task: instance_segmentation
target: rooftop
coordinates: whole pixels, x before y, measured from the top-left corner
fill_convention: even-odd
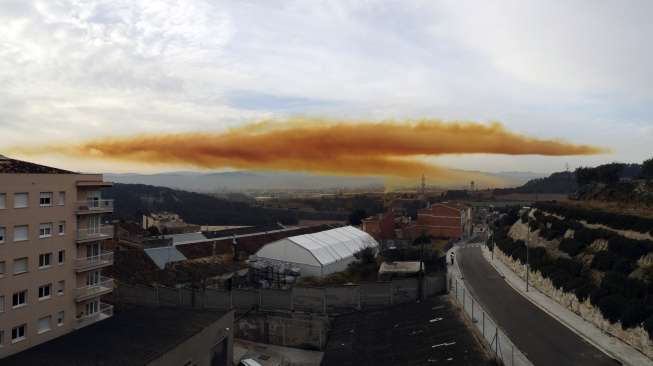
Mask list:
[[[462,320],[458,312],[445,296],[430,298],[420,303],[410,303],[380,310],[359,312],[338,316],[333,323],[321,366],[373,365],[378,366],[444,364],[453,366],[460,365],[490,365],[484,350]]]
[[[46,166],[24,161],[13,159],[0,155],[0,174],[4,173],[9,174],[76,174],[73,172]]]
[[[420,261],[396,261],[394,262],[383,262],[380,267],[379,274],[384,274],[388,273],[393,274],[412,274],[420,272]]]
[[[27,365],[62,366],[142,366],[156,359],[186,340],[198,333],[227,314],[227,312],[160,307],[156,308],[135,307],[117,312],[113,317],[44,343],[2,360],[2,366]]]

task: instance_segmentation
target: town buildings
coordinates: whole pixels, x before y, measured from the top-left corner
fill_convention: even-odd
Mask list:
[[[448,202],[431,204],[427,207],[417,211],[417,217],[416,221],[405,229],[413,238],[422,235],[428,235],[439,238],[459,239],[471,236],[473,224],[472,221],[472,211],[471,207],[461,203]]]
[[[113,280],[104,276],[104,269],[113,264],[113,253],[105,249],[104,241],[114,236],[112,227],[103,223],[103,214],[113,212],[113,201],[102,199],[101,189],[109,185],[99,174],[81,174],[8,158],[0,155],[0,359],[112,316],[113,307],[102,302],[102,297],[113,290]]]
[[[368,233],[378,241],[392,239],[396,238],[395,227],[395,218],[394,213],[390,211],[384,214],[375,215],[362,220],[362,230]]]

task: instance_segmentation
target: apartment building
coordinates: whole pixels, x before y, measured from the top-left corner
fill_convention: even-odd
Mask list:
[[[103,215],[113,211],[113,201],[102,199],[101,188],[109,186],[99,174],[81,174],[8,158],[0,155],[0,359],[112,316],[114,308],[102,302],[102,296],[113,291],[113,280],[103,275],[103,269],[113,264],[113,253],[105,250],[103,242],[113,236],[113,227],[103,224]]]

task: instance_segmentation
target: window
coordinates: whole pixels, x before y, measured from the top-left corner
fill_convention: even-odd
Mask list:
[[[5,261],[0,261],[0,278],[4,277],[6,269],[5,268]]]
[[[64,235],[65,233],[65,221],[60,221],[58,225],[58,234],[60,235]]]
[[[14,226],[14,236],[13,241],[15,242],[28,240],[28,225],[16,225],[18,226]]]
[[[63,265],[65,261],[65,250],[59,250],[58,253],[58,264]]]
[[[45,268],[50,267],[52,260],[52,253],[45,253],[39,255],[39,268]]]
[[[60,190],[59,195],[58,205],[62,206],[65,205],[66,192],[65,191],[61,191]]]
[[[0,313],[3,313],[5,311],[4,308],[5,304],[4,303],[4,295],[0,295]]]
[[[24,208],[28,207],[28,193],[15,193],[14,196],[14,208]]]
[[[64,294],[65,286],[65,281],[63,280],[59,281],[58,280],[58,284],[57,291],[58,295],[60,296]]]
[[[47,238],[52,236],[52,223],[41,223],[39,229],[39,237],[42,238]]]
[[[0,330],[0,348],[4,347],[4,331],[2,330]]]
[[[4,193],[0,193],[0,209],[5,209],[6,207],[6,194]]]
[[[38,334],[41,334],[51,330],[51,316],[45,316],[47,317],[40,318],[38,321]]]
[[[65,315],[64,311],[59,311],[57,317],[57,324],[58,326],[62,326],[64,323],[64,319]]]
[[[38,289],[38,294],[39,300],[42,300],[47,299],[51,297],[51,294],[52,284],[49,284],[41,286]]]
[[[24,258],[20,258],[14,259],[13,267],[13,271],[14,275],[28,272],[28,258],[26,257],[22,257]]]
[[[100,280],[100,271],[92,271],[87,274],[87,278],[86,285],[89,286],[95,286],[99,284]]]
[[[85,307],[86,309],[86,315],[89,315],[97,313],[99,308],[99,302],[97,301],[92,301],[94,302],[90,302],[86,303]]]
[[[52,202],[53,194],[52,192],[41,192],[40,195],[40,202],[39,200],[40,207],[48,207],[52,206]]]
[[[17,292],[12,295],[12,308],[16,308],[24,306],[27,304],[27,290],[22,290],[24,291]]]
[[[5,239],[5,227],[0,227],[0,243],[4,243]]]
[[[26,324],[23,324],[16,327],[12,328],[12,343],[15,343],[24,340],[26,337]]]

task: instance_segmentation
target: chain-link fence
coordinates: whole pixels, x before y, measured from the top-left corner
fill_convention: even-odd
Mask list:
[[[452,297],[464,310],[464,312],[478,330],[486,344],[497,359],[507,366],[534,366],[526,357],[510,340],[505,333],[480,305],[478,301],[467,288],[464,282],[453,275],[450,291]]]

